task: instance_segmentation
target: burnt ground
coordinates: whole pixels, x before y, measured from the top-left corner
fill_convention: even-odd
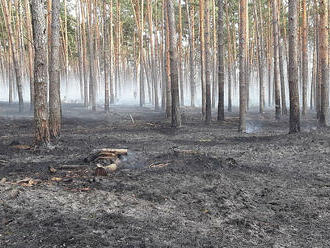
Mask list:
[[[106,115],[100,110],[95,114],[79,105],[64,105],[63,136],[48,149],[24,149],[33,144],[33,121],[29,113],[17,115],[17,106],[9,106],[3,103],[0,106],[0,181],[0,219],[0,247],[302,247],[330,247],[330,129],[318,130],[312,114],[303,120],[303,133],[295,135],[288,135],[288,120],[275,121],[271,112],[263,115],[249,114],[249,134],[238,134],[237,129],[238,121],[237,114],[228,114],[225,122],[205,126],[201,120],[197,110],[185,109],[183,127],[174,131],[161,114],[147,108],[113,107],[111,113]],[[129,154],[120,165],[117,171],[106,177],[93,177],[94,165],[85,163],[84,159],[94,148],[128,148]],[[77,169],[59,169],[64,165],[82,165]],[[49,168],[58,169],[55,173],[50,172]]]

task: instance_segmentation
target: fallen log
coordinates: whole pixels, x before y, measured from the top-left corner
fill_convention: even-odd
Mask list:
[[[116,149],[108,148],[104,148],[99,150],[101,152],[109,153],[113,153],[119,155],[127,155],[128,153],[128,149]]]
[[[97,176],[107,176],[108,174],[108,173],[104,167],[97,167],[94,172],[94,175]]]

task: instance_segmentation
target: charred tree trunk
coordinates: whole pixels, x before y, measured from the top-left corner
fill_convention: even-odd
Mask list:
[[[321,78],[320,82],[321,94],[321,106],[319,120],[319,124],[323,127],[328,125],[328,118],[329,96],[329,82],[328,49],[328,19],[328,0],[320,0],[319,4],[321,5],[319,9],[320,13],[320,27],[319,50],[320,62]]]

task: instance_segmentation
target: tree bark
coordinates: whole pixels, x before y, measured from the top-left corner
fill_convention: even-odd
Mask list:
[[[224,8],[224,4],[223,0],[219,0],[218,3],[218,83],[219,87],[218,106],[218,121],[224,121],[225,118],[224,113],[224,56],[224,22],[223,18]],[[229,59],[229,53],[228,55],[228,61]]]
[[[165,12],[166,13],[164,17],[165,18],[164,23],[165,21],[165,37],[166,35],[165,42],[165,61],[166,67],[165,65],[166,77],[166,118],[170,118],[171,114],[172,99],[171,94],[171,78],[170,73],[171,75],[170,62],[170,36],[168,12],[168,5],[165,0],[164,2]]]
[[[273,7],[272,5],[273,11],[273,24],[274,52],[274,76],[275,96],[275,117],[278,121],[281,117],[281,97],[280,93],[281,85],[280,87],[279,68],[279,42],[278,35],[279,37],[278,17],[278,0],[273,0]]]
[[[182,63],[183,56],[182,47],[182,6],[182,0],[179,0],[179,8],[178,27],[179,32],[178,39],[178,66],[179,74],[180,92],[180,105],[183,106],[184,106],[184,81]]]
[[[169,41],[170,59],[171,81],[171,85],[172,107],[172,127],[177,128],[181,126],[181,119],[179,102],[179,98],[178,75],[178,65],[177,50],[176,52],[177,46],[176,36],[175,23],[175,16],[174,11],[173,0],[168,0],[167,5],[168,22],[169,30],[169,37],[170,37]]]
[[[297,16],[297,0],[290,0],[289,3],[288,23],[289,33],[288,31],[289,37],[289,81],[290,103],[290,133],[300,132],[300,114],[298,82],[298,70],[297,53],[298,55],[297,48],[298,43],[297,30],[298,23]]]
[[[13,31],[11,21],[11,16],[9,12],[9,8],[7,3],[6,0],[2,0],[1,2],[6,26],[8,32],[8,36],[10,44],[15,73],[16,78],[16,82],[19,100],[19,112],[23,112],[24,108],[23,94],[22,83],[22,72],[20,68],[21,68],[19,61],[19,55],[16,48],[17,48]]]
[[[189,32],[188,31],[189,39],[189,68],[190,82],[191,104],[190,102],[191,107],[195,107],[195,94],[196,90],[195,81],[195,73],[194,54],[195,45],[194,42],[194,8],[192,5],[191,13],[189,13],[189,1],[191,0],[187,0],[186,5],[186,9],[188,22]]]
[[[34,60],[35,64],[34,69],[35,100],[34,114],[35,126],[35,140],[37,145],[41,145],[48,144],[50,136],[49,135],[48,119],[47,96],[47,43],[45,13],[45,0],[31,0],[32,25],[33,27],[33,36],[35,52],[35,56]]]
[[[86,28],[85,11],[85,7],[82,0],[80,0],[82,21],[81,35],[82,37],[82,44],[83,62],[84,82],[84,107],[88,107],[89,102],[88,81],[88,71],[87,52],[87,47]]]
[[[255,26],[257,34],[256,37],[257,37],[257,41],[258,49],[257,48],[258,64],[259,84],[259,113],[263,113],[264,111],[265,99],[264,78],[264,47],[262,29],[261,27],[262,25],[261,17],[262,13],[260,10],[259,14],[257,10],[259,7],[255,1],[254,6],[254,12]],[[258,2],[258,4],[260,4],[260,0]]]
[[[109,104],[110,101],[109,96],[109,87],[108,68],[109,64],[108,61],[109,55],[108,36],[108,32],[106,14],[106,9],[107,7],[106,0],[103,0],[103,59],[104,73],[104,77],[105,97],[105,102],[104,109],[105,107],[105,112],[109,112],[110,109]]]
[[[206,112],[206,91],[205,72],[205,38],[204,31],[205,33],[204,21],[205,17],[204,15],[205,13],[204,8],[204,4],[205,0],[199,0],[199,4],[200,10],[199,9],[200,19],[200,54],[201,64],[200,69],[201,80],[202,100],[202,114],[203,118],[205,118]]]
[[[61,109],[60,104],[61,106],[60,95],[60,60],[59,62],[60,54],[60,9],[61,5],[60,4],[60,0],[53,0],[52,7],[51,35],[51,49],[49,65],[49,130],[51,138],[56,138],[60,135],[61,123]]]
[[[154,41],[153,36],[154,36],[153,32],[152,11],[152,5],[151,0],[148,0],[147,5],[148,3],[148,18],[149,30],[150,42],[151,62],[151,78],[153,87],[154,99],[155,107],[155,111],[159,111],[160,106],[159,108],[158,89],[158,85],[156,73],[156,63],[154,47]]]
[[[29,68],[30,88],[30,110],[33,111],[34,103],[34,92],[33,67],[33,45],[32,47],[33,41],[33,37],[31,24],[32,22],[31,17],[31,13],[30,9],[29,2],[28,0],[25,0],[26,20],[26,25],[28,41],[27,44],[28,44],[29,60]]]
[[[284,71],[284,66],[283,59],[284,61],[283,54],[283,49],[285,42],[286,44],[286,40],[282,39],[281,24],[280,26],[281,14],[280,15],[281,11],[280,5],[281,7],[281,3],[279,0],[278,4],[279,8],[278,14],[279,26],[278,38],[279,54],[279,63],[280,79],[281,97],[282,109],[282,113],[283,115],[287,115],[286,96],[286,83]]]
[[[204,31],[205,39],[205,69],[205,89],[206,93],[205,98],[205,107],[206,111],[205,120],[206,124],[210,124],[211,120],[211,113],[212,109],[211,100],[211,64],[210,59],[211,61],[210,42],[210,4],[209,0],[206,0],[204,9],[205,11],[205,16],[204,20],[205,24],[205,33]]]
[[[320,14],[320,26],[319,24],[320,29],[319,50],[320,62],[321,78],[320,82],[321,94],[321,106],[319,120],[319,124],[322,128],[328,125],[328,118],[329,96],[329,77],[328,54],[328,15],[328,0],[320,0],[319,4],[320,4],[319,12]]]
[[[93,26],[93,17],[92,4],[90,0],[88,3],[88,13],[89,11],[88,26],[89,30],[88,35],[89,55],[90,78],[89,83],[89,97],[90,97],[89,101],[92,106],[92,110],[96,112],[96,92],[97,88],[96,85],[95,64],[95,56],[94,58],[95,52],[95,45],[94,34],[95,34]]]
[[[303,97],[302,104],[302,115],[306,115],[307,105],[307,87],[309,74],[308,73],[308,36],[307,38],[308,32],[308,22],[307,15],[306,0],[302,0],[302,76],[303,86],[302,99]]]
[[[240,87],[239,85],[240,91],[240,116],[239,131],[242,132],[246,132],[246,117],[247,101],[246,94],[247,96],[246,89],[246,72],[247,74],[246,67],[246,62],[247,58],[246,58],[248,43],[247,36],[247,32],[248,24],[247,26],[248,16],[248,9],[247,0],[240,0],[240,14],[239,45],[239,71],[240,69],[239,75]]]

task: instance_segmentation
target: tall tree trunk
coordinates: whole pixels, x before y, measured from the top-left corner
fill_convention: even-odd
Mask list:
[[[273,7],[272,5],[273,11],[273,24],[274,52],[274,76],[275,96],[275,117],[278,121],[279,120],[281,116],[281,98],[280,91],[281,85],[280,87],[279,68],[279,41],[278,37],[279,33],[278,20],[278,0],[273,0]]]
[[[45,0],[31,0],[32,25],[33,27],[33,36],[35,52],[35,56],[34,63],[35,61],[34,72],[35,96],[34,121],[35,119],[35,134],[36,144],[41,145],[48,144],[50,136],[49,135],[48,119],[47,96],[47,36],[46,31],[45,10],[44,8],[45,4]]]
[[[218,121],[224,121],[225,118],[224,113],[224,56],[224,22],[223,18],[224,14],[224,4],[223,0],[219,0],[218,3],[218,82],[219,86],[218,109]],[[228,55],[228,61],[229,59],[229,53]]]
[[[312,110],[314,109],[315,101],[315,93],[316,89],[315,88],[316,84],[317,72],[317,63],[316,48],[317,44],[316,42],[316,38],[317,32],[314,33],[313,42],[313,61],[312,78],[311,85],[310,90],[311,88],[310,101],[310,109]]]
[[[299,100],[298,77],[298,70],[297,53],[298,55],[297,48],[298,43],[297,30],[298,23],[297,14],[297,0],[290,0],[289,3],[288,24],[289,32],[289,73],[288,71],[289,77],[289,81],[290,103],[290,133],[300,132],[300,113]]]
[[[179,97],[178,76],[178,72],[177,68],[178,64],[177,51],[176,52],[177,46],[176,36],[175,19],[174,8],[173,4],[173,0],[168,0],[167,5],[168,22],[169,30],[169,35],[170,39],[169,41],[170,59],[171,81],[171,85],[172,107],[172,127],[176,128],[181,126],[181,119],[179,101]]]
[[[89,20],[88,25],[89,30],[88,35],[89,55],[90,76],[89,87],[89,94],[90,98],[89,102],[91,103],[93,112],[94,111],[96,111],[96,89],[97,91],[96,85],[95,64],[95,56],[94,58],[95,52],[95,46],[94,33],[93,22],[95,22],[94,18],[93,17],[92,4],[90,0],[88,3]]]
[[[7,27],[9,41],[11,49],[12,58],[14,66],[15,74],[16,78],[16,82],[19,100],[19,112],[23,112],[24,108],[23,94],[22,83],[22,73],[19,61],[19,56],[16,44],[12,26],[11,21],[11,14],[10,14],[8,5],[6,1],[7,0],[1,0],[2,7],[5,21],[6,29]],[[9,4],[10,6],[10,1]]]
[[[106,0],[103,0],[103,59],[104,73],[104,77],[105,97],[105,112],[109,112],[110,108],[109,107],[110,98],[109,100],[109,87],[108,68],[109,49],[108,42],[108,31],[106,13],[106,9],[107,7]]]
[[[217,42],[216,15],[216,7],[215,0],[212,0],[212,17],[213,37],[212,54],[213,52],[212,60],[213,64],[212,65],[212,108],[215,108],[216,102],[216,96],[217,84],[216,86],[217,78],[217,52],[218,48],[217,46]]]
[[[165,41],[165,46],[166,70],[166,79],[167,77],[166,86],[166,117],[169,119],[172,113],[171,105],[172,107],[171,87],[171,80],[170,55],[170,36],[169,23],[168,5],[165,0],[164,2],[166,15],[165,13],[165,21],[164,19],[165,25],[166,36]]]
[[[240,14],[239,45],[239,71],[240,69],[239,75],[240,87],[239,85],[240,91],[240,116],[239,131],[242,132],[246,132],[246,118],[247,100],[246,95],[247,97],[246,80],[246,72],[247,74],[246,67],[246,62],[247,58],[246,58],[248,43],[247,37],[247,33],[248,25],[247,26],[248,18],[248,9],[247,0],[240,0]]]
[[[178,66],[179,74],[180,92],[180,105],[183,106],[184,106],[184,81],[182,63],[183,56],[182,45],[182,4],[182,0],[179,0],[179,11],[178,28],[179,32],[178,37]]]
[[[320,37],[320,30],[319,9],[319,5],[318,0],[314,0],[314,7],[316,10],[316,12],[314,16],[315,40],[316,52],[316,82],[315,89],[316,87],[315,96],[315,104],[317,115],[318,120],[320,116],[321,106],[321,90],[320,83],[321,79],[320,60],[320,51],[319,47]]]
[[[254,4],[254,11],[255,27],[257,34],[256,33],[258,49],[257,50],[258,60],[258,64],[259,84],[259,113],[263,113],[264,111],[265,99],[264,78],[264,47],[262,29],[262,25],[263,25],[261,20],[262,18],[262,13],[260,10],[259,14],[257,10],[259,8],[260,0],[258,0],[258,4],[256,1]]]
[[[52,0],[52,10],[51,33],[51,50],[49,64],[49,131],[51,137],[56,138],[60,135],[61,123],[61,112],[60,89],[60,60],[59,62],[60,54],[60,10],[61,6],[60,4],[60,0]]]
[[[205,30],[204,23],[205,15],[204,17],[205,12],[204,10],[205,0],[199,0],[199,4],[200,10],[199,9],[200,19],[200,54],[201,62],[200,71],[201,79],[202,99],[202,112],[203,118],[205,118],[206,112],[206,91],[205,72],[205,36],[204,34]]]
[[[228,61],[227,65],[228,67],[228,112],[232,112],[232,80],[235,84],[236,82],[236,70],[234,73],[235,75],[233,80],[232,79],[233,71],[233,67],[234,59],[232,58],[236,55],[233,55],[232,50],[232,38],[231,31],[229,23],[229,2],[230,1],[226,0],[226,17],[227,35],[227,39],[228,55],[227,53]]]
[[[302,0],[302,76],[303,86],[302,99],[303,97],[302,106],[302,115],[306,115],[307,105],[307,93],[308,75],[309,77],[308,70],[308,24],[307,13],[306,0]]]
[[[143,66],[143,40],[144,22],[144,17],[143,12],[144,0],[141,0],[141,5],[140,12],[141,10],[140,23],[139,37],[140,51],[140,107],[143,107],[145,104],[145,88]]]
[[[285,45],[286,41],[285,39],[282,39],[281,24],[280,26],[281,14],[281,3],[279,0],[278,4],[279,8],[278,14],[279,26],[278,38],[279,54],[279,65],[280,77],[281,93],[282,113],[283,115],[287,115],[286,96],[286,82],[285,78],[284,65],[283,61],[285,56],[283,56],[283,52],[286,50],[283,51],[284,43]]]
[[[189,1],[191,1],[192,0],[187,0],[186,5],[186,9],[188,22],[189,32],[188,31],[189,39],[189,61],[190,83],[191,103],[191,107],[195,107],[195,96],[196,92],[195,79],[195,73],[194,54],[195,45],[194,42],[194,8],[192,5],[191,13],[189,13]]]
[[[205,11],[205,16],[204,20],[205,24],[205,33],[204,31],[205,37],[205,86],[206,96],[205,94],[206,107],[205,105],[206,110],[205,114],[206,112],[205,120],[208,125],[211,121],[211,113],[212,109],[211,100],[211,63],[210,40],[210,4],[209,0],[206,0],[204,9]]]
[[[32,43],[33,45],[32,36],[33,36],[32,31],[31,23],[32,23],[31,17],[31,13],[30,9],[29,2],[28,0],[25,0],[26,19],[26,23],[27,37],[30,42],[27,43],[28,48],[29,60],[29,68],[30,88],[30,110],[33,111],[34,101],[34,89],[33,70],[33,48]]]
[[[88,82],[88,72],[87,53],[87,44],[86,31],[86,27],[85,22],[86,24],[85,15],[85,7],[83,3],[83,0],[80,0],[82,21],[81,35],[82,37],[82,44],[83,62],[84,82],[84,106],[87,107],[88,107],[89,101]]]
[[[321,78],[320,82],[321,94],[321,109],[319,119],[319,124],[323,127],[328,125],[328,118],[329,96],[329,82],[328,49],[328,11],[328,0],[320,0],[319,4],[321,5],[319,9],[320,13],[320,31],[319,50],[320,62]]]
[[[76,6],[76,13],[78,20],[77,26],[76,39],[78,50],[78,59],[79,77],[81,102],[84,102],[84,81],[85,75],[84,71],[83,52],[82,33],[80,19],[81,21],[81,18],[80,13],[81,13],[79,5],[80,1],[79,0]]]
[[[167,82],[166,67],[166,58],[165,45],[164,45],[166,37],[165,34],[165,27],[164,29],[165,23],[165,11],[164,0],[162,2],[162,12],[161,10],[162,17],[161,21],[162,19],[161,32],[160,53],[161,67],[160,65],[162,77],[162,85],[161,89],[162,95],[162,101],[161,106],[162,104],[162,110],[165,111],[166,109],[166,86]]]
[[[114,104],[115,102],[114,88],[113,71],[113,31],[113,0],[110,0],[110,6],[109,27],[109,49],[110,53],[109,58],[109,68],[110,86],[110,104]]]
[[[151,0],[148,0],[147,4],[148,8],[148,17],[149,29],[151,56],[151,77],[153,88],[154,97],[155,109],[157,112],[159,109],[158,89],[157,75],[156,77],[156,70],[155,65],[156,67],[156,62],[154,48],[154,41],[153,36],[154,36],[153,32],[152,11],[152,5]]]
[[[66,95],[67,99],[68,97],[69,91],[68,93],[69,87],[69,80],[68,76],[69,72],[69,51],[68,31],[67,6],[67,0],[64,0],[64,37],[65,41],[64,45],[65,57],[65,71],[66,89]]]

